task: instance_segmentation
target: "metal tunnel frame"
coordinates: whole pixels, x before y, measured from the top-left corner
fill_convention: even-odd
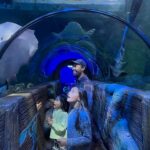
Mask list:
[[[51,12],[44,15],[35,19],[32,21],[31,21],[22,27],[7,41],[3,47],[0,52],[0,59],[1,59],[6,50],[14,39],[16,38],[27,29],[31,26],[40,22],[48,18],[61,14],[73,12],[82,12],[89,13],[98,14],[109,17],[113,19],[118,21],[127,26],[139,36],[148,47],[150,50],[150,40],[142,31],[138,29],[130,23],[123,19],[117,16],[112,14],[112,13],[102,11],[98,11],[86,9],[67,8],[66,9],[54,12]]]

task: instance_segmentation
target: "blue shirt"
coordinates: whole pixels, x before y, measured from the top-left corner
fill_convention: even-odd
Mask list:
[[[80,108],[73,108],[69,113],[68,118],[67,135],[67,149],[70,150],[75,150],[79,149],[81,150],[83,149],[88,150],[92,139],[91,127],[91,123],[90,116],[86,108],[82,107]],[[78,117],[77,117],[79,114],[79,126],[80,130],[76,128],[76,122]]]

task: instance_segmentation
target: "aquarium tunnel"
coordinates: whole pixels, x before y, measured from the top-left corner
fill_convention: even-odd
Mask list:
[[[41,80],[46,82],[54,79],[58,79],[58,71],[62,68],[72,60],[79,58],[81,58],[85,60],[87,64],[87,70],[88,74],[92,80],[97,80],[102,81],[113,82],[113,81],[138,88],[148,89],[149,85],[149,73],[148,69],[149,63],[149,46],[150,42],[147,36],[141,31],[137,29],[131,24],[118,17],[113,15],[110,13],[88,10],[65,9],[65,10],[54,13],[50,13],[34,20],[29,23],[22,28],[9,40],[1,51],[1,58],[3,55],[7,55],[7,50],[11,49],[11,45],[17,43],[17,39],[22,36],[25,31],[29,29],[33,30],[38,42],[38,44],[36,43],[38,47],[32,58],[30,60],[27,65],[25,64],[16,74],[18,82],[34,82],[35,84],[39,84]],[[89,18],[96,18],[96,19],[91,22]],[[84,17],[88,13],[88,18]],[[1,82],[3,82],[3,77],[1,77]],[[34,44],[34,42],[30,44]]]
[[[140,6],[137,6],[132,3],[131,8],[132,8],[127,20],[118,15],[111,12],[91,9],[71,8],[66,8],[61,10],[55,11],[39,16],[27,23],[22,27],[8,21],[0,25],[0,32],[7,30],[0,38],[0,131],[0,149],[5,150],[15,150],[19,149],[34,150],[47,150],[50,146],[49,135],[44,128],[45,117],[50,104],[50,100],[62,93],[67,94],[70,89],[76,84],[76,78],[73,74],[73,61],[79,59],[84,60],[87,66],[85,72],[89,76],[90,82],[81,85],[85,95],[82,96],[87,100],[87,109],[89,110],[92,120],[92,132],[93,136],[91,146],[93,150],[150,150],[150,123],[149,119],[150,111],[150,46],[150,37],[135,25],[134,21],[138,12],[132,12],[135,8],[140,9]]]

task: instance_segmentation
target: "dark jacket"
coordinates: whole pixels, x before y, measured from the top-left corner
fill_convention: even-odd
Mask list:
[[[80,82],[82,84],[86,82],[90,82],[90,81],[87,75],[85,74],[83,75],[77,79],[77,81],[80,85]]]

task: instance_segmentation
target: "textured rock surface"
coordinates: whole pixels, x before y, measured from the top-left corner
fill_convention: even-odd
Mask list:
[[[95,87],[95,93],[94,106],[93,108],[95,119],[97,123],[102,137],[110,149],[116,150],[120,150],[124,149],[129,150],[146,150],[150,149],[149,145],[150,127],[149,121],[148,117],[150,109],[149,100],[150,102],[150,97],[149,92],[144,92],[124,86],[115,84],[105,84],[97,83]]]
[[[48,87],[46,84],[45,86],[41,86],[27,90],[21,93],[19,93],[11,94],[5,97],[0,99],[0,148],[1,150],[5,149],[6,150],[24,149],[31,149],[31,148],[35,149],[37,144],[39,150],[43,148],[44,140],[42,129],[42,125],[44,117],[44,111],[42,106],[45,104],[45,100],[49,99],[48,98]],[[40,102],[41,106],[42,107],[36,107]]]
[[[94,123],[94,134],[99,142],[103,147],[102,140],[106,146],[111,150],[150,150],[150,122],[149,118],[150,114],[150,91],[145,92],[138,90],[125,86],[117,84],[109,84],[97,82],[93,82],[93,84],[84,84],[83,87],[88,94],[88,99],[87,99],[92,118],[92,122]],[[48,86],[41,86],[16,94],[12,94],[6,97],[0,99],[0,149],[6,149],[4,150],[13,149],[19,149],[19,145],[21,149],[27,149],[36,148],[32,146],[38,145],[39,150],[43,148],[44,140],[42,127],[44,116],[43,108],[45,101],[48,97],[48,92],[51,97],[54,97],[58,91],[59,87],[57,83],[53,82]],[[36,108],[36,105],[42,103],[41,107]]]

